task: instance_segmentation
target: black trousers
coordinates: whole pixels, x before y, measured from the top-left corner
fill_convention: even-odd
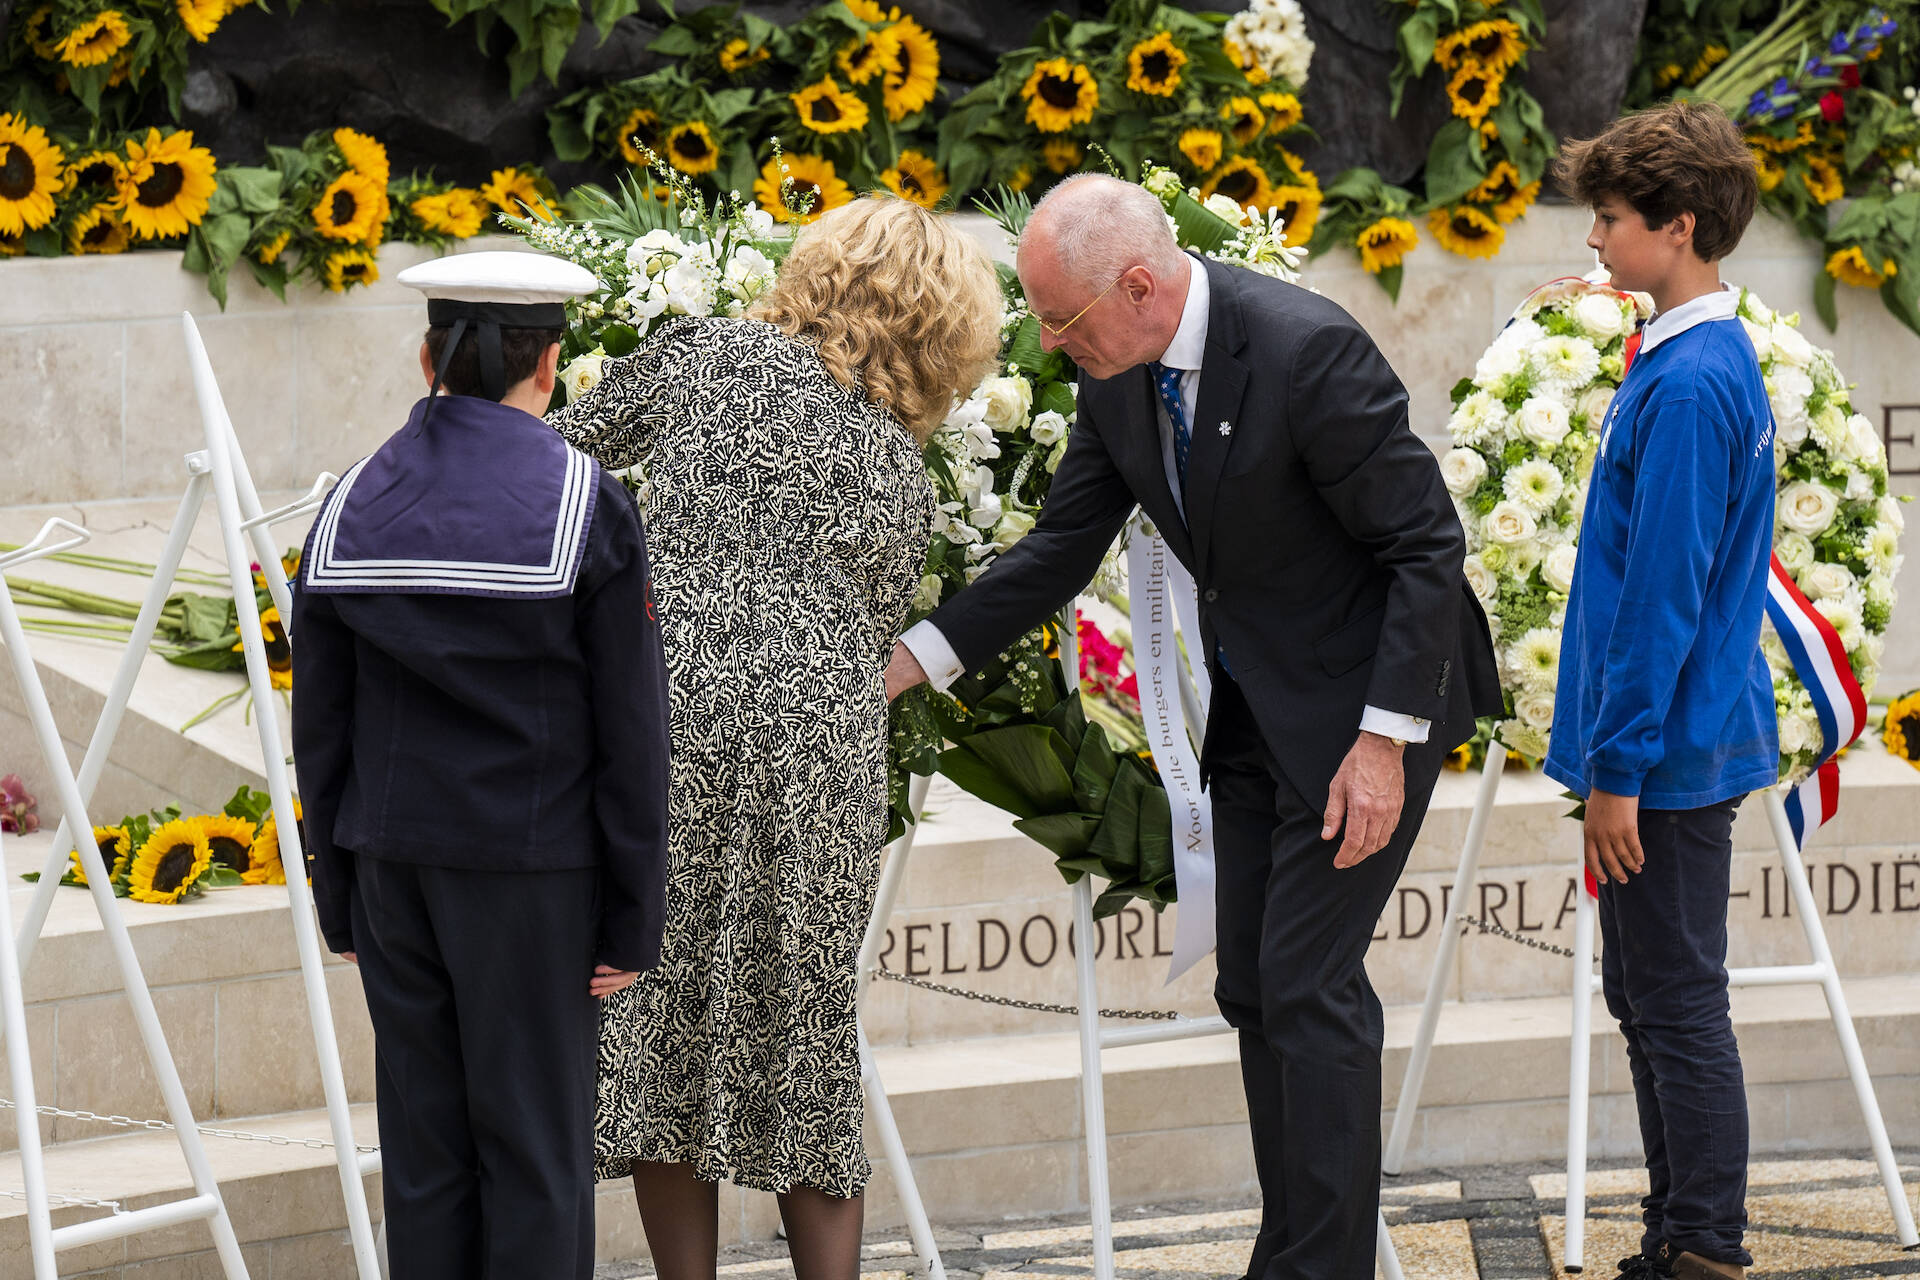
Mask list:
[[[1351,869],[1333,868],[1340,838],[1321,840],[1322,818],[1289,783],[1266,745],[1236,684],[1216,676],[1210,718],[1210,789],[1215,827],[1218,979],[1215,993],[1224,1018],[1239,1031],[1241,1065],[1264,1210],[1248,1272],[1252,1280],[1373,1280],[1380,1173],[1383,1012],[1364,968],[1366,950],[1422,822],[1446,750],[1438,741],[1406,748],[1406,796],[1401,820],[1388,845]]]
[[[599,915],[597,869],[530,873],[476,872],[359,856],[351,908],[354,940],[376,1040],[377,1099],[390,1270],[395,1280],[590,1280],[594,1259],[592,1162],[598,1006],[588,990]]]
[[[1605,1000],[1626,1038],[1650,1189],[1643,1202],[1643,1254],[1692,1252],[1716,1261],[1752,1266],[1743,1244],[1749,1132],[1742,1064],[1731,1021],[1725,960],[1734,801],[1694,810],[1640,810],[1638,827],[1646,864],[1624,884],[1604,883],[1598,895]]]

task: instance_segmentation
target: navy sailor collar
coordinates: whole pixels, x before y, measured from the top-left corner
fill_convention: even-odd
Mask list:
[[[345,473],[322,507],[306,559],[303,588],[320,592],[377,594],[430,593],[525,599],[559,598],[572,594],[595,504],[599,466],[568,444],[540,419],[510,406],[476,397],[443,396],[417,402],[404,428]]]

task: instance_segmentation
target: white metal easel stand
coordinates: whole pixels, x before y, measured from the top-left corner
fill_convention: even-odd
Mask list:
[[[1809,964],[1728,969],[1729,986],[1821,985],[1887,1195],[1899,1244],[1908,1249],[1920,1244],[1882,1116],[1797,845],[1778,788],[1762,793],[1772,832],[1812,958]],[[1585,1185],[1590,1089],[1590,1038],[1593,994],[1601,988],[1592,970],[1598,906],[1584,891],[1577,895],[1570,1059],[1565,1269],[1576,1273],[1584,1267]],[[1442,1001],[1461,931],[1448,924],[1442,935],[1401,1091],[1384,1163],[1388,1172],[1400,1171],[1416,1110]],[[1473,882],[1505,762],[1504,750],[1490,751],[1456,875],[1452,901],[1464,902]]]
[[[35,1280],[56,1280],[57,1252],[197,1220],[208,1222],[226,1280],[244,1280],[249,1274],[144,978],[87,819],[83,794],[71,769],[11,597],[0,582],[0,629],[38,745],[66,815],[35,899],[48,894],[65,872],[69,849],[76,850],[178,1142],[196,1193],[181,1200],[53,1228],[26,1033],[22,976],[38,924],[23,934],[16,946],[7,894],[0,892],[0,994],[27,1207],[29,1242]],[[24,548],[0,557],[1,571],[87,542],[87,531],[65,520],[53,519]],[[69,827],[86,831],[86,838],[68,842]]]
[[[352,1133],[350,1108],[324,975],[324,965],[280,729],[280,704],[272,686],[249,566],[250,559],[257,561],[291,643],[291,599],[279,555],[272,543],[271,525],[312,511],[336,478],[323,472],[304,499],[264,513],[192,315],[183,314],[185,338],[203,421],[204,449],[186,456],[187,484],[165,547],[111,686],[79,774],[80,795],[90,796],[104,767],[197,518],[212,490],[218,514],[253,702],[263,766],[281,844],[297,950],[359,1280],[378,1280],[383,1275],[362,1179],[380,1169],[379,1151],[359,1152]],[[54,851],[22,928],[20,947],[23,968],[44,923],[68,848],[89,846],[89,839],[73,840],[70,820],[57,833]]]

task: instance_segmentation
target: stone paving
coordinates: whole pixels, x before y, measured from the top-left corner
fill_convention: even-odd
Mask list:
[[[1565,1172],[1536,1165],[1427,1170],[1387,1181],[1382,1202],[1407,1280],[1566,1280],[1558,1262],[1564,1237]],[[1857,1154],[1810,1153],[1759,1159],[1750,1166],[1748,1247],[1755,1256],[1754,1280],[1852,1280],[1920,1276],[1920,1253],[1900,1250],[1875,1166]],[[1171,1203],[1127,1209],[1115,1221],[1116,1272],[1120,1280],[1237,1280],[1242,1274],[1259,1217],[1250,1204]],[[1093,1275],[1087,1220],[1068,1217],[938,1228],[942,1259],[950,1280],[1012,1280],[1016,1277],[1057,1277],[1076,1280]],[[1615,1163],[1593,1168],[1588,1179],[1587,1277],[1606,1280],[1615,1274],[1615,1260],[1638,1250],[1638,1198],[1646,1189],[1644,1170]],[[862,1280],[910,1280],[911,1247],[898,1231],[872,1234],[865,1250]],[[791,1274],[783,1242],[733,1247],[721,1258],[720,1276],[775,1277]],[[1897,1152],[1910,1204],[1920,1203],[1920,1151]],[[621,1265],[598,1268],[595,1280],[625,1280],[653,1275],[645,1266]]]

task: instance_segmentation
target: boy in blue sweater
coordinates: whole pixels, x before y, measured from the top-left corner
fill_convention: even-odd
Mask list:
[[[1758,201],[1754,163],[1736,127],[1713,105],[1680,102],[1618,121],[1596,138],[1565,144],[1556,170],[1565,189],[1596,214],[1589,242],[1618,289],[1651,293],[1657,308],[1606,418],[1588,492],[1566,618],[1548,773],[1585,798],[1584,855],[1599,887],[1605,997],[1627,1040],[1649,1178],[1641,1253],[1619,1263],[1625,1277],[1740,1278],[1753,1260],[1743,1247],[1748,1129],[1742,1069],[1730,1017],[1725,966],[1732,821],[1740,798],[1777,780],[1777,735],[1771,679],[1759,645],[1774,520],[1775,472],[1772,414],[1754,351],[1735,313],[1740,291],[1722,285],[1717,264],[1738,244]]]

